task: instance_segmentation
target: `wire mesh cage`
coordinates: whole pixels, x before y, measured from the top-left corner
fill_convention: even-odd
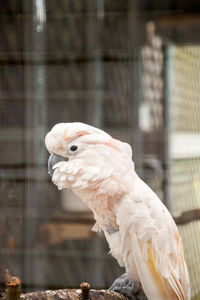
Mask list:
[[[59,193],[48,178],[47,169],[48,154],[45,149],[44,142],[45,134],[55,123],[81,121],[102,128],[117,138],[130,143],[133,148],[133,157],[137,171],[159,196],[170,209],[174,216],[191,209],[199,208],[199,131],[200,127],[199,108],[199,46],[172,45],[168,39],[173,36],[167,15],[166,25],[158,13],[154,18],[161,35],[157,34],[154,23],[150,22],[154,8],[145,3],[139,5],[133,1],[81,1],[64,0],[60,1],[40,0],[25,2],[3,1],[0,14],[0,89],[1,123],[0,174],[1,178],[0,221],[0,280],[2,287],[4,280],[4,270],[8,269],[22,279],[24,290],[30,290],[50,288],[77,287],[81,281],[89,281],[94,288],[108,287],[123,271],[108,253],[108,247],[101,234],[95,236],[90,232],[93,222],[92,216],[85,207],[75,207],[74,202],[79,200],[66,193]],[[180,227],[191,280],[193,298],[199,294],[198,276],[199,272],[199,222],[197,221]],[[181,39],[180,31],[176,39]]]
[[[200,203],[199,192],[200,183],[199,162],[199,84],[199,60],[200,50],[199,46],[193,45],[185,46],[171,46],[168,51],[169,75],[170,80],[169,85],[169,111],[171,116],[169,128],[170,127],[169,151],[170,155],[170,176],[171,210],[174,215],[178,215],[185,211],[199,208]],[[190,275],[192,291],[192,295],[195,296],[199,294],[199,284],[197,278],[199,271],[198,255],[200,250],[198,241],[199,229],[199,222],[195,222],[186,226],[182,226],[180,230],[185,248],[185,253]]]

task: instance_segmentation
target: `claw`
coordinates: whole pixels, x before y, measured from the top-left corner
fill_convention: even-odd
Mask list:
[[[126,297],[130,300],[148,300],[143,290],[140,282],[136,281],[132,281],[128,278],[127,274],[123,274],[123,275],[116,279],[113,283],[109,289],[114,291],[120,293]]]

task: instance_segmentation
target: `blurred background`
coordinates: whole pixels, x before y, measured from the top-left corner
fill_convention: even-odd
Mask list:
[[[58,191],[47,174],[47,165],[48,155],[44,143],[45,135],[55,123],[81,121],[104,129],[115,137],[131,144],[137,172],[152,188],[160,197],[174,217],[190,210],[200,208],[200,16],[200,2],[196,0],[146,0],[142,1],[126,0],[29,0],[1,0],[0,18],[0,189],[0,287],[4,290],[4,271],[8,268],[12,274],[21,277],[24,291],[52,288],[78,287],[81,281],[88,281],[93,288],[107,288],[117,276],[121,275],[123,271],[108,253],[109,249],[103,235],[91,233],[94,221],[90,212],[77,198],[67,191]],[[193,299],[197,299],[200,294],[200,222],[196,220],[179,227],[183,242],[190,276]]]

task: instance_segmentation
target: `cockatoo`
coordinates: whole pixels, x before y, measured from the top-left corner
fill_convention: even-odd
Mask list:
[[[57,123],[46,136],[45,141],[47,149],[50,153],[48,164],[53,183],[61,190],[66,188],[71,190],[84,201],[93,212],[96,223],[93,229],[95,231],[102,230],[109,244],[111,253],[117,260],[120,266],[124,266],[130,280],[141,282],[144,292],[149,300],[165,300],[169,299],[190,300],[190,288],[188,272],[184,257],[182,242],[177,227],[168,210],[152,190],[142,180],[135,172],[130,145],[113,138],[107,132],[83,123]]]

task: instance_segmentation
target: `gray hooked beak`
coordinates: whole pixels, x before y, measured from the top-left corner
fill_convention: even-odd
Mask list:
[[[68,158],[57,155],[58,154],[51,153],[51,154],[48,160],[48,175],[49,173],[52,177],[54,171],[53,166],[59,162],[64,161],[68,161]]]

